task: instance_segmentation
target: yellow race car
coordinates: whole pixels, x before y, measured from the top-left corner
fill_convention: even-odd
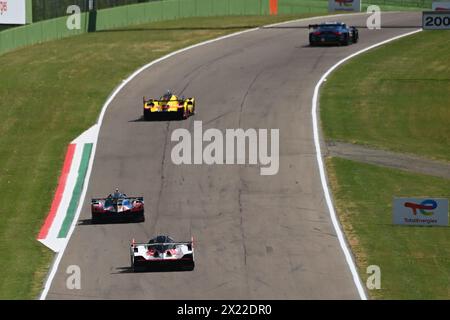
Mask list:
[[[186,119],[190,116],[194,114],[195,110],[195,98],[180,98],[169,91],[159,99],[146,99],[146,97],[143,98],[143,112],[144,120],[164,119],[171,118],[182,119]]]

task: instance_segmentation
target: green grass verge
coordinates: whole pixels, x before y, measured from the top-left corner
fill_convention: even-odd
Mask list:
[[[450,51],[450,37],[447,31],[424,31],[356,57],[341,67],[330,76],[322,89],[320,100],[321,118],[325,139],[342,141],[367,145],[374,147],[415,154],[437,159],[450,160],[450,110],[447,105],[450,100],[450,62],[448,58]],[[391,222],[393,196],[430,196],[450,198],[450,181],[336,158],[327,159],[327,168],[340,220],[356,258],[360,274],[364,282],[367,278],[366,269],[368,265],[379,265],[382,273],[382,289],[370,291],[371,298],[402,299],[450,299],[450,251],[448,244],[450,228],[440,228],[393,226]]]
[[[408,173],[401,171],[335,158],[327,159],[328,174],[340,220],[355,256],[361,278],[365,284],[367,279],[366,268],[370,265],[378,265],[381,270],[381,290],[371,290],[369,293],[372,298],[397,299],[450,299],[450,248],[449,244],[450,228],[440,227],[416,227],[391,225],[393,196],[430,196],[450,198],[450,180]]]
[[[0,277],[0,299],[33,299],[38,295],[53,255],[35,239],[50,207],[68,143],[95,123],[102,105],[113,88],[139,67],[167,53],[186,46],[253,26],[258,26],[296,18],[305,17],[310,15],[272,17],[219,17],[200,19],[186,19],[170,22],[171,29],[164,29],[168,24],[155,23],[139,26],[139,30],[133,30],[87,34],[17,50],[0,56],[1,76],[0,83],[0,195],[0,267],[4,276]]]
[[[321,100],[321,118],[326,139],[330,139],[362,144],[408,153],[414,153],[425,156],[450,161],[450,59],[450,31],[425,31],[418,34],[404,38],[354,58],[332,74],[322,89]]]

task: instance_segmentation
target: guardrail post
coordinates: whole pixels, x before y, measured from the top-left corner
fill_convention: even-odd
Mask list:
[[[88,0],[88,14],[87,12],[88,18],[88,32],[94,32],[96,31],[97,15],[97,11],[96,0]]]

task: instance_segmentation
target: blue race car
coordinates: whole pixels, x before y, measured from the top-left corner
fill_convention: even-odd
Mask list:
[[[311,46],[327,44],[349,45],[358,42],[359,36],[358,29],[353,26],[348,27],[345,23],[339,22],[327,22],[319,24],[309,25],[309,29],[313,29],[309,34],[309,41]]]
[[[145,221],[144,210],[144,201],[143,197],[130,197],[116,189],[114,193],[105,198],[96,198],[92,199],[91,204],[92,223],[96,223],[114,221],[126,221],[143,222]]]

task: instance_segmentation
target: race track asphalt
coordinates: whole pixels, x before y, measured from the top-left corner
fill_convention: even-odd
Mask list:
[[[186,51],[151,67],[132,80],[113,100],[106,113],[101,129],[90,181],[80,218],[51,285],[47,299],[360,299],[331,221],[325,201],[317,164],[311,117],[311,101],[314,88],[322,74],[339,60],[359,50],[397,35],[409,32],[421,24],[421,13],[387,13],[382,16],[383,29],[379,30],[360,29],[360,43],[346,47],[309,47],[307,25],[332,19],[312,19],[254,31]],[[240,128],[280,129],[280,168],[277,175],[261,176],[256,165],[173,165],[170,152],[176,143],[171,141],[171,134],[177,127],[192,130],[194,120],[203,121],[203,129],[216,128],[220,130]],[[131,239],[145,241],[158,234],[168,234],[180,241],[195,236],[196,268],[191,272],[131,273],[129,247]],[[90,198],[106,196],[117,186],[129,195],[145,196],[146,223],[90,225]],[[198,114],[184,121],[142,122],[142,96],[158,97],[168,89],[183,95],[196,97]],[[71,265],[79,265],[81,272],[81,290],[68,290],[66,268]],[[352,25],[365,26],[366,15],[354,15],[336,19]]]

